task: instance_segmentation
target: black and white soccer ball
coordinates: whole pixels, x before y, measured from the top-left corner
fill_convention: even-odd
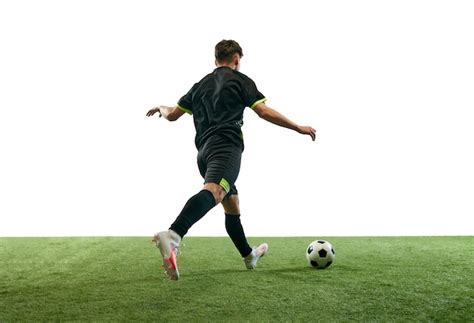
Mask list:
[[[306,250],[306,257],[308,261],[309,265],[315,268],[323,269],[329,267],[335,260],[335,252],[334,248],[330,242],[322,240],[317,240],[310,243]]]

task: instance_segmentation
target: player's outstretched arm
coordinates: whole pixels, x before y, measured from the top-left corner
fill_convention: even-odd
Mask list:
[[[290,129],[302,134],[311,136],[313,142],[316,138],[316,130],[309,126],[301,126],[295,123],[277,111],[265,105],[265,103],[260,103],[253,108],[253,109],[259,116],[261,118],[276,125]]]
[[[163,117],[169,121],[175,121],[181,117],[185,112],[176,106],[172,107],[161,106],[157,107],[156,107],[149,110],[146,115],[149,117],[153,116],[155,113],[159,113],[159,117]]]

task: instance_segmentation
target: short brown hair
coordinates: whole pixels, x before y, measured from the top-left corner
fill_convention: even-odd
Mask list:
[[[243,56],[242,48],[240,46],[236,41],[232,40],[221,40],[215,47],[215,57],[217,61],[221,63],[225,62],[229,62],[236,53],[241,57]]]

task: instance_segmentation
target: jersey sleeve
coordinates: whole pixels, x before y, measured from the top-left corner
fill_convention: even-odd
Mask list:
[[[265,96],[258,90],[256,84],[250,79],[249,78],[245,85],[245,100],[246,100],[245,104],[252,109],[257,105],[260,103],[265,102],[266,100]]]
[[[188,92],[188,93],[183,96],[178,102],[177,105],[178,108],[185,112],[189,114],[191,114],[193,113],[192,98],[194,91],[198,84],[196,83]]]

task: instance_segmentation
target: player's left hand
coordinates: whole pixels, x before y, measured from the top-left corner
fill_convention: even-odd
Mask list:
[[[309,135],[312,139],[312,141],[315,141],[316,137],[316,130],[313,128],[309,126],[303,126],[299,128],[299,132],[302,134]]]
[[[156,107],[151,109],[147,112],[146,116],[150,117],[154,115],[154,114],[158,112],[159,114],[160,119],[162,117],[161,110],[160,112],[161,105],[160,107]]]

